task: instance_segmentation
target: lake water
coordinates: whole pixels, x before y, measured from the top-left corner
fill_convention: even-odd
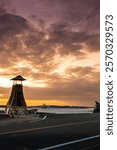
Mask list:
[[[37,112],[45,113],[49,113],[62,114],[71,114],[84,113],[92,113],[94,109],[95,108],[37,108]],[[3,109],[1,106],[0,110],[5,110],[5,106]]]

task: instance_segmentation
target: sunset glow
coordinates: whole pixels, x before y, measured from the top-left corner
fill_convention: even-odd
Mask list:
[[[76,106],[77,104],[77,100],[76,102],[72,102],[71,104],[71,102],[67,102],[62,100],[26,100],[27,107],[28,106],[36,106],[45,105],[49,105],[64,106]],[[92,106],[92,103],[86,102],[88,103],[84,102],[84,103],[81,101],[79,101],[79,106]],[[7,104],[8,100],[6,99],[1,99],[0,97],[0,105],[4,105],[5,106]]]
[[[24,88],[24,93],[26,101],[28,106],[35,105],[40,105],[44,104],[53,105],[83,105],[92,106],[95,104],[95,100],[99,100],[100,95],[99,91],[100,81],[100,50],[99,15],[100,7],[99,1],[95,0],[74,0],[74,2],[71,0],[53,0],[52,2],[48,0],[39,1],[27,0],[21,0],[9,1],[0,2],[0,64],[0,105],[4,104],[5,105],[9,98],[12,86],[12,82],[10,79],[18,75],[21,75],[28,80],[23,82]],[[15,13],[11,11],[15,9]]]

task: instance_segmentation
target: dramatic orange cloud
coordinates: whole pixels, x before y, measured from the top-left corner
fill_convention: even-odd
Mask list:
[[[1,7],[0,8],[0,86],[1,104],[5,104],[4,99],[8,100],[10,93],[12,85],[12,81],[10,79],[20,74],[27,79],[24,83],[24,94],[28,105],[43,104],[43,103],[61,105],[87,105],[89,106],[94,105],[95,100],[99,100],[100,72],[100,64],[99,60],[100,52],[99,48],[100,43],[99,22],[99,13],[100,9],[99,1],[95,0],[74,0],[73,2],[70,0],[53,0],[53,4],[50,0],[36,2],[36,3],[32,0],[25,0],[25,4],[23,0],[17,0],[15,1],[5,1],[3,6],[0,2]],[[15,9],[15,13],[11,10]]]

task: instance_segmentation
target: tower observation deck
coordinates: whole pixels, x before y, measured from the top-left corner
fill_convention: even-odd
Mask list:
[[[13,83],[10,97],[6,106],[6,113],[10,115],[11,114],[13,113],[18,114],[16,113],[21,114],[25,113],[27,107],[24,97],[23,91],[23,87],[22,82],[26,80],[27,79],[25,79],[20,75],[19,75],[15,77],[10,80],[13,80]]]

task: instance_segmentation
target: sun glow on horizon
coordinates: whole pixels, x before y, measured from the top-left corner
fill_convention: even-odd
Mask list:
[[[94,106],[94,103],[90,103],[88,102],[86,103],[85,101],[85,103],[81,101],[77,101],[71,102],[73,101],[68,101],[68,102],[64,100],[26,100],[26,101],[27,106],[34,106],[45,105],[49,105],[64,106],[87,106],[91,107]],[[0,105],[6,105],[8,101],[8,99],[6,99],[0,98]]]
[[[28,106],[34,106],[46,104],[47,105],[58,105],[63,106],[61,105],[66,105],[68,104],[64,101],[60,100],[26,100],[27,107]],[[6,105],[8,101],[8,99],[4,99],[0,98],[0,105]]]

